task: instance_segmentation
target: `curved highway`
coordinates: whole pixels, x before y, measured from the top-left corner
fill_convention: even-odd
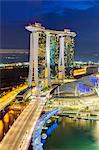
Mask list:
[[[32,134],[34,130],[34,128],[38,119],[39,118],[46,101],[47,100],[42,101],[39,96],[39,98],[37,98],[28,105],[21,114],[10,129],[0,144],[0,150],[26,150],[28,149],[29,143],[31,139]]]
[[[22,90],[28,87],[26,86],[28,85],[23,85],[21,88],[20,86],[12,91],[11,91],[4,96],[0,98],[0,111],[3,109],[12,102],[13,102],[13,101],[18,93]]]

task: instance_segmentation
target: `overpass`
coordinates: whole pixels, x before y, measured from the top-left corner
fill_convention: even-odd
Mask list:
[[[11,91],[4,96],[0,98],[0,112],[2,110],[12,102],[13,102],[15,98],[18,93],[19,92],[24,89],[27,88],[27,85],[23,85],[21,88],[19,85],[19,87]]]
[[[31,139],[32,134],[34,130],[34,128],[38,119],[40,116],[43,108],[45,104],[47,99],[42,99],[39,97],[38,97],[27,106],[18,118],[14,123],[12,127],[11,127],[6,135],[3,139],[1,143],[0,144],[0,149],[5,150],[9,150],[7,149],[14,150],[27,150]]]

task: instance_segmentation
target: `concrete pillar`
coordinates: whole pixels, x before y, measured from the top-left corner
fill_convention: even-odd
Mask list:
[[[62,69],[63,75],[64,78],[65,76],[65,72],[64,59],[64,37],[61,37],[60,39],[61,43],[60,41],[60,47],[62,51],[62,67],[63,71]]]
[[[34,68],[34,77],[35,85],[38,86],[38,32],[34,32],[30,33],[30,54],[29,69],[28,82],[28,86],[31,87],[32,86],[32,82],[33,70],[33,66]],[[34,66],[33,64],[34,61]]]
[[[30,33],[30,57],[29,64],[29,68],[28,81],[28,86],[31,87],[32,86],[32,82],[33,70],[33,33]]]
[[[46,70],[47,68],[46,74],[48,74],[44,76],[46,77],[48,81],[48,86],[50,83],[50,34],[46,33],[46,56],[47,66]],[[46,83],[47,83],[47,82],[46,81]],[[47,85],[46,84],[46,86],[47,86]]]
[[[67,58],[68,52],[68,43],[66,41],[66,65],[67,67],[67,62],[68,56]]]
[[[61,67],[62,69],[62,76],[65,77],[65,72],[64,59],[64,37],[62,35],[60,38],[60,46],[59,59],[59,65],[58,63],[59,71]]]
[[[38,88],[38,32],[34,32],[33,37],[33,47],[34,61],[34,78],[35,84]]]
[[[62,52],[60,47],[59,52],[59,61],[58,68],[60,68],[61,64]]]

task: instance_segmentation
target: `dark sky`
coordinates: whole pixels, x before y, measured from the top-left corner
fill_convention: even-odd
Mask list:
[[[91,54],[95,54],[99,53],[99,1],[93,0],[82,0],[84,1],[78,0],[79,1],[72,0],[66,1],[68,0],[15,0],[10,0],[12,1],[6,0],[1,0],[1,15],[0,32],[1,36],[0,43],[0,48],[15,49],[29,49],[29,35],[28,31],[26,31],[24,27],[29,23],[40,22],[47,28],[53,29],[62,30],[65,28],[69,28],[77,33],[77,36],[75,40],[75,46],[76,54],[87,54],[87,55]]]

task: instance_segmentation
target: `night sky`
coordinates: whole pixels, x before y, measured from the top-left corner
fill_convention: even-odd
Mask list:
[[[1,12],[0,35],[1,39],[0,40],[0,48],[3,49],[29,49],[29,32],[25,30],[24,26],[30,23],[39,22],[44,26],[51,29],[63,30],[64,28],[68,28],[77,33],[77,37],[75,39],[75,47],[76,55],[90,55],[95,55],[99,54],[99,1],[93,0],[86,0],[88,1],[82,0],[84,1],[78,0],[79,1],[72,0],[66,1],[68,0],[15,0],[11,0],[13,1],[5,0],[1,0]]]

